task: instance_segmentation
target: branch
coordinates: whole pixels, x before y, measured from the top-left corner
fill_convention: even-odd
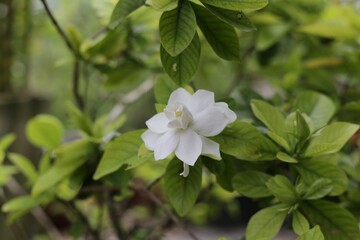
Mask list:
[[[51,11],[46,1],[47,0],[40,0],[42,3],[44,7],[46,12],[55,28],[62,38],[71,52],[73,53],[75,57],[77,56],[77,52],[76,50],[71,43],[69,39],[63,30],[58,23]]]
[[[80,109],[80,110],[84,110],[85,104],[84,106],[84,102],[81,96],[80,97],[79,88],[79,76],[80,70],[79,72],[80,65],[79,61],[76,59],[74,64],[73,73],[73,94],[77,104]]]

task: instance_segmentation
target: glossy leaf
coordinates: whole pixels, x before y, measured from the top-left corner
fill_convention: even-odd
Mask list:
[[[232,183],[234,189],[239,193],[247,197],[254,198],[260,198],[264,197],[271,196],[271,194],[268,189],[266,185],[266,183],[271,177],[272,176],[258,171],[254,171],[250,170],[248,171],[244,171],[235,175],[233,178]]]
[[[290,181],[289,180],[289,179],[284,176],[280,175],[276,175],[276,176],[269,179],[266,184],[267,187],[272,194],[283,203],[294,204],[297,200],[297,194],[294,187]]]
[[[240,159],[252,161],[267,160],[272,160],[276,158],[276,153],[278,152],[278,148],[269,140],[262,135],[255,127],[248,123],[237,120],[230,127],[225,128],[223,132],[217,136],[213,137],[214,140],[219,143],[221,147],[220,150],[225,153],[231,155]]]
[[[344,208],[332,202],[324,200],[314,200],[312,201],[304,201],[300,203],[300,209],[312,225],[318,224],[321,228],[326,240],[349,240],[360,239],[360,235],[359,231],[358,222],[351,213]]]
[[[296,240],[325,240],[325,238],[319,226],[317,224],[316,226],[307,232],[297,238]]]
[[[326,125],[335,113],[336,109],[334,104],[331,99],[324,95],[316,92],[306,91],[299,94],[295,100],[295,105],[294,103],[295,110],[297,109],[301,111],[302,113],[306,113],[312,120],[314,124],[314,130],[317,130]]]
[[[302,213],[297,210],[296,209],[293,213],[292,220],[292,227],[294,231],[295,232],[299,235],[301,235],[309,231],[310,227],[308,220],[306,219]]]
[[[239,44],[238,37],[233,27],[224,22],[213,15],[210,11],[205,8],[201,6],[196,4],[192,4],[196,15],[196,19],[197,23],[205,37],[216,54],[220,57],[226,60],[239,60],[240,56],[240,49]]]
[[[177,85],[182,86],[186,85],[190,80],[195,73],[198,67],[200,56],[201,49],[200,40],[197,34],[195,34],[193,39],[190,44],[186,49],[176,56],[172,56],[161,46],[160,54],[163,67],[164,67],[165,71],[168,75]]]
[[[261,210],[251,217],[246,229],[246,240],[269,240],[273,239],[280,229],[287,215],[287,211],[282,210],[285,206],[282,204],[266,208]]]
[[[346,189],[348,182],[347,176],[341,169],[334,165],[325,161],[321,161],[316,159],[304,159],[299,162],[295,167],[301,176],[303,181],[310,186],[316,181],[321,178],[328,179],[332,181],[333,188],[330,195],[338,195],[344,192]]]
[[[278,159],[284,162],[293,163],[297,163],[298,161],[294,158],[290,156],[286,153],[282,152],[278,152],[276,156]]]
[[[190,167],[190,171],[187,177],[180,176],[180,174],[183,170],[183,163],[175,157],[169,164],[167,168],[163,179],[164,183],[164,189],[167,196],[171,204],[179,215],[183,217],[191,210],[194,205],[199,194],[201,189],[202,171],[202,166],[201,161],[198,160],[194,167]]]
[[[230,25],[231,25],[244,31],[252,31],[257,29],[242,11],[237,11],[225,9],[217,7],[207,4],[204,3],[204,6],[219,18]]]
[[[309,200],[313,200],[322,198],[327,195],[332,191],[333,187],[332,181],[328,179],[323,179],[321,178],[317,180],[308,188],[307,189],[305,195],[304,194],[303,198]]]
[[[165,50],[172,56],[176,56],[182,52],[188,47],[192,40],[196,32],[196,20],[193,8],[187,0],[179,2],[178,8],[163,13],[160,19],[159,27],[160,33],[160,37],[161,43]]]
[[[95,173],[93,177],[96,180],[102,178],[102,177],[114,172],[120,168],[124,165],[127,165],[127,170],[138,166],[144,162],[149,159],[139,157],[138,154],[139,149],[143,142],[141,138],[141,134],[145,131],[143,130],[137,130],[135,131],[129,132],[119,136],[108,144],[102,157],[96,169]]]
[[[264,7],[268,4],[268,0],[220,0],[222,1],[216,0],[201,0],[201,2],[211,5],[221,8],[233,10],[255,10],[260,9]]]

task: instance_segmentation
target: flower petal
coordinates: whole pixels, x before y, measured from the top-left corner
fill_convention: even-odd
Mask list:
[[[201,154],[203,155],[207,155],[212,158],[219,160],[221,159],[220,152],[220,147],[218,143],[207,138],[201,136],[202,144],[202,149]]]
[[[144,142],[146,148],[152,151],[154,151],[156,143],[156,142],[161,135],[153,132],[150,130],[146,130],[141,136],[141,137]]]
[[[215,101],[214,93],[212,92],[200,89],[201,90],[196,91],[195,94],[192,95],[188,107],[191,113],[197,113],[202,111],[208,107],[214,105]]]
[[[208,108],[194,116],[193,125],[191,126],[199,135],[207,137],[216,135],[223,131],[223,130],[226,126],[228,123],[228,119],[226,115],[220,108],[216,107],[208,107]]]
[[[160,136],[156,142],[154,152],[154,156],[155,160],[159,160],[164,159],[170,155],[176,148],[179,142],[179,135],[174,130],[170,130]]]
[[[183,88],[178,88],[178,89],[171,93],[170,97],[169,98],[168,105],[176,105],[183,104],[186,106],[187,106],[190,100],[191,96],[192,95]]]
[[[215,106],[219,108],[226,115],[228,119],[228,124],[232,123],[233,122],[237,119],[237,117],[236,113],[229,108],[227,103],[223,102],[218,102],[214,104],[216,105]]]
[[[191,129],[187,129],[187,130],[181,132],[180,136],[180,140],[175,152],[176,156],[182,161],[187,164],[191,166],[193,166],[200,155],[201,153],[202,148],[202,144],[201,137],[195,132]]]
[[[167,131],[168,129],[168,127],[167,126],[169,121],[163,112],[155,115],[153,117],[146,121],[146,124],[148,128],[152,131],[156,133],[163,133]]]

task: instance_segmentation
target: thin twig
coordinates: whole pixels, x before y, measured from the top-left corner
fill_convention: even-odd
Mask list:
[[[60,35],[66,44],[69,49],[75,56],[77,55],[77,51],[76,50],[71,43],[71,42],[63,30],[58,23],[51,11],[46,1],[47,0],[40,0],[42,3],[44,7],[46,12],[50,19],[57,31]]]
[[[108,191],[104,193],[105,195],[105,202],[108,209],[109,214],[111,222],[115,231],[116,235],[118,239],[127,239],[127,235],[125,231],[121,228],[119,222],[119,218],[117,215],[117,210],[115,205],[111,198],[111,193]]]
[[[72,77],[73,85],[73,94],[75,99],[78,106],[81,110],[84,110],[84,102],[79,92],[79,81],[80,73],[79,68],[80,66],[78,53],[74,46],[72,44],[70,40],[61,27],[52,13],[46,1],[47,0],[40,0],[42,3],[46,12],[52,23],[63,40],[68,48],[71,52],[73,55],[75,60],[73,72],[73,79]]]
[[[80,65],[79,61],[76,59],[74,64],[73,73],[73,94],[77,103],[78,107],[81,109],[79,110],[84,110],[85,104],[84,106],[84,102],[81,96],[80,97],[79,88],[79,76],[80,70],[79,72]]]

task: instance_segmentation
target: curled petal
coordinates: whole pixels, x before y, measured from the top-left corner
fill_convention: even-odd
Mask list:
[[[195,115],[192,127],[199,135],[207,137],[216,135],[223,131],[223,130],[226,126],[228,123],[228,119],[226,115],[220,108],[216,107],[208,107],[208,108],[201,112]]]
[[[178,145],[179,141],[179,135],[175,133],[177,132],[174,130],[170,130],[160,136],[156,142],[154,152],[154,156],[155,160],[159,160],[164,159],[170,155],[175,150]]]
[[[178,89],[171,93],[170,97],[169,98],[168,105],[176,105],[183,104],[186,106],[187,106],[191,98],[191,94],[188,92],[183,88],[178,88]]]
[[[221,159],[220,152],[220,148],[219,144],[214,141],[211,140],[205,137],[202,137],[201,135],[202,145],[202,149],[201,154],[203,155],[207,155],[211,157],[212,158],[219,160]]]
[[[202,144],[201,137],[195,132],[191,129],[183,130],[180,134],[180,138],[179,143],[176,149],[175,153],[178,158],[185,163],[191,166],[193,166],[200,155],[201,153],[202,148]]]
[[[188,106],[189,109],[191,113],[197,113],[202,111],[208,107],[214,105],[215,101],[214,93],[212,92],[200,89],[201,90],[196,91],[191,97],[191,100]]]
[[[188,176],[190,171],[189,166],[188,164],[184,163],[183,164],[183,171],[180,175],[180,176],[187,177]]]
[[[161,135],[153,132],[150,130],[146,130],[141,136],[141,137],[144,142],[146,148],[152,151],[154,151],[156,143],[158,139]]]
[[[156,133],[163,133],[167,131],[168,129],[167,125],[168,125],[169,120],[167,118],[164,113],[158,113],[147,121],[146,122],[147,127],[152,131]]]
[[[228,119],[228,124],[232,123],[233,122],[237,119],[237,116],[234,111],[233,111],[229,108],[227,103],[221,102],[217,102],[219,103],[215,103],[215,107],[219,108],[224,113]]]

